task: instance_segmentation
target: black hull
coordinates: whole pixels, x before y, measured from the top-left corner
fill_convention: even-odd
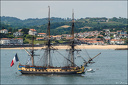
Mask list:
[[[28,71],[21,71],[22,74],[79,74],[76,72],[40,72]],[[81,74],[82,74],[82,73],[81,72]]]

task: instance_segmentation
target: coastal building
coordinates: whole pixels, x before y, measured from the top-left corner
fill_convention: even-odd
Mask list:
[[[110,30],[108,29],[102,29],[105,31],[105,35],[108,36],[110,36]]]
[[[67,35],[66,40],[71,40],[73,38],[68,36]]]
[[[37,37],[36,40],[39,41],[44,40],[44,37]]]
[[[18,29],[18,32],[21,32],[22,30],[23,29]]]
[[[7,34],[8,32],[8,30],[6,29],[2,29],[1,31],[0,29],[0,33],[2,33]]]
[[[110,32],[110,34],[115,35],[113,34],[117,34],[117,32]]]
[[[28,34],[31,35],[37,35],[37,31],[34,29],[29,29],[29,30]]]
[[[19,32],[14,32],[13,35],[14,37],[18,37],[23,35],[23,33]]]
[[[115,44],[120,45],[125,43],[123,39],[111,39],[110,42],[110,44],[115,45]]]
[[[119,38],[128,38],[127,36],[128,36],[127,34],[121,34],[120,33]]]
[[[110,44],[110,39],[104,39],[104,41],[106,44]]]
[[[46,33],[38,33],[37,36],[46,37]]]
[[[10,44],[10,38],[1,38],[0,41],[1,46],[2,45],[6,45]]]
[[[55,35],[57,36],[52,36],[52,39],[61,40],[62,39],[62,35]]]
[[[104,39],[111,39],[111,37],[109,36],[104,36]]]
[[[109,22],[109,18],[107,18],[106,22]]]
[[[104,45],[104,42],[102,41],[90,41],[86,44],[93,45]]]
[[[123,34],[127,34],[127,31],[118,30],[117,33],[118,35]]]
[[[10,44],[18,45],[22,45],[23,43],[23,39],[21,38],[14,38],[10,39]]]
[[[74,35],[80,38],[84,38],[84,33],[80,33],[82,32],[76,34]]]
[[[0,40],[0,44],[3,45],[7,45],[11,44],[15,45],[19,45],[23,44],[23,39],[21,38],[11,38],[13,39],[7,38],[1,38]]]
[[[18,44],[23,44],[23,38],[17,38],[18,40]]]
[[[99,38],[79,38],[76,40],[78,40],[82,43],[90,45],[103,45],[104,44],[103,40],[102,40]]]
[[[62,37],[65,37],[69,35],[70,34],[62,34]]]

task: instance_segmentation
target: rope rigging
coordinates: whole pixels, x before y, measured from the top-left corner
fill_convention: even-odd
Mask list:
[[[57,52],[67,60],[74,64],[76,67],[77,65],[70,60],[64,56],[58,51]]]

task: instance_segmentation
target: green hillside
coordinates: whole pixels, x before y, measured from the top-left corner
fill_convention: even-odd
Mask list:
[[[104,29],[110,29],[110,31],[122,30],[126,31],[127,29],[128,24],[127,23],[128,19],[119,17],[120,18],[112,17],[114,18],[109,18],[109,19],[104,17],[100,18],[92,18],[86,17],[88,18],[83,18],[75,20],[75,31],[76,33],[81,32],[89,31],[93,31],[97,30],[98,31],[102,31]],[[47,24],[48,20],[47,18],[37,19],[39,18],[34,19],[30,18],[29,19],[21,20],[15,17],[8,17],[2,16],[1,18],[0,16],[1,20],[1,24],[0,29],[9,29],[7,30],[12,29],[14,31],[18,30],[16,29],[21,29],[26,28],[31,29],[33,28],[37,30],[37,32],[46,32],[47,28]],[[71,30],[72,23],[70,18],[65,19],[61,18],[57,18],[53,17],[51,19],[51,27],[50,25],[51,33],[52,35],[67,34],[71,33],[70,32],[70,28]],[[66,28],[62,26],[64,26],[69,26]]]

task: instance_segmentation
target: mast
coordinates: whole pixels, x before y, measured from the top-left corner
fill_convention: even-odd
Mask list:
[[[71,46],[70,52],[71,54],[71,62],[73,63],[72,63],[71,64],[72,67],[76,66],[74,65],[74,51],[75,51],[74,46],[75,48],[74,41],[74,10],[72,10],[72,26],[71,33],[72,37],[70,46]]]
[[[32,62],[32,66],[34,66],[34,34],[32,37],[32,47],[31,54],[32,56],[31,55]],[[33,30],[34,32],[34,29]]]
[[[74,40],[74,10],[72,10],[72,29],[71,30],[72,40]]]
[[[75,46],[74,33],[74,10],[72,10],[72,22],[71,35],[70,47],[69,52],[69,59],[71,63],[71,67],[75,67],[76,65],[74,61],[74,52],[77,51],[77,52],[82,50],[78,49],[75,49],[76,44]],[[67,48],[67,50],[68,50],[68,49]]]
[[[50,6],[48,6],[49,10],[48,15],[48,26],[47,31],[48,37],[50,40]]]
[[[31,57],[32,62],[32,66],[34,66],[34,56],[38,56],[40,55],[35,55],[35,54],[34,50],[35,52],[34,45],[34,35],[36,34],[33,33],[32,40],[32,49],[30,49],[31,54],[30,54],[27,52]],[[35,29],[33,29],[33,31],[34,32]]]
[[[47,49],[48,53],[48,68],[50,65],[50,49],[51,51],[50,46],[51,46],[50,41],[50,6],[48,6],[49,10],[48,15],[48,26],[47,31],[48,37],[48,41],[47,45],[48,45]]]

